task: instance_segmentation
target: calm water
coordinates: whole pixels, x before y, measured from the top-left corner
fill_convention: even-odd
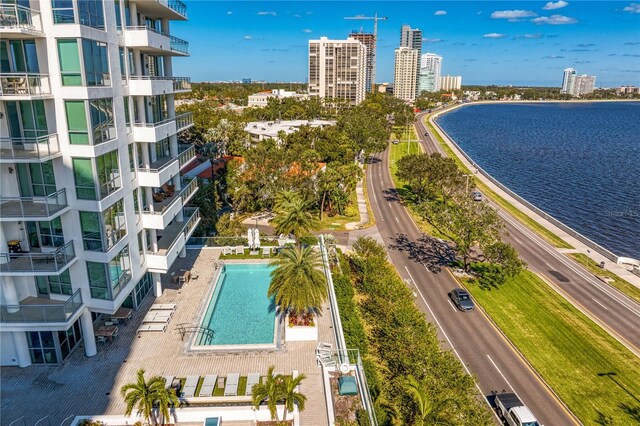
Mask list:
[[[503,104],[466,106],[440,117],[438,123],[478,164],[495,178],[525,199],[589,238],[619,255],[640,258],[640,102],[613,103],[589,103]]]
[[[200,344],[213,345],[265,344],[274,343],[275,310],[275,304],[273,299],[266,296],[270,283],[270,273],[273,268],[267,264],[227,264],[222,282],[217,283],[220,289],[215,291],[206,313],[203,324],[213,330],[215,334],[212,341],[200,342]]]

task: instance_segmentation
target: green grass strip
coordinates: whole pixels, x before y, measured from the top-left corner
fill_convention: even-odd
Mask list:
[[[616,288],[640,304],[640,289],[612,272],[605,269],[600,268],[597,262],[596,262],[582,253],[571,253],[567,254],[591,272],[596,275],[609,277],[613,280],[608,283]]]
[[[476,300],[572,411],[585,425],[600,424],[626,425],[637,424],[640,414],[640,359],[574,307],[536,275],[528,270],[498,288],[484,289],[474,283],[467,286]],[[609,377],[602,373],[613,373]]]

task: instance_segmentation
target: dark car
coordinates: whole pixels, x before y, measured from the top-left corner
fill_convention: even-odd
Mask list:
[[[467,311],[474,310],[475,306],[468,292],[463,289],[457,288],[452,290],[449,294],[449,296],[458,309],[462,311]]]

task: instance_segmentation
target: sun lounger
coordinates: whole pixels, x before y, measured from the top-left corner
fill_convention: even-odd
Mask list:
[[[224,246],[222,249],[223,252],[221,253],[224,255],[231,255],[232,253],[232,248],[229,246]]]
[[[213,393],[217,379],[217,375],[213,374],[215,375],[206,375],[204,378],[203,384],[200,390],[199,395],[201,397],[211,397]]]
[[[237,396],[239,380],[239,374],[235,373],[231,373],[233,374],[228,374],[225,386],[224,392],[224,396]]]
[[[235,248],[235,254],[238,255],[243,255],[244,253],[244,246],[238,246],[236,247]]]
[[[196,388],[200,377],[198,376],[187,376],[185,384],[182,390],[182,396],[185,398],[190,398],[194,397]]]
[[[165,324],[143,324],[137,329],[138,333],[145,332],[164,332],[166,329],[167,325]]]
[[[318,355],[331,354],[333,348],[332,344],[325,343],[321,342],[319,342],[316,349],[316,354]]]
[[[245,394],[250,395],[252,391],[254,385],[259,384],[260,380],[260,374],[258,373],[249,373],[248,375]]]
[[[169,389],[171,386],[174,379],[174,376],[164,376],[165,381],[166,381],[165,385],[165,389]]]
[[[150,308],[151,311],[162,310],[175,310],[176,308],[176,304],[153,304]]]
[[[150,317],[145,317],[142,322],[145,324],[155,323],[160,324],[167,324],[169,323],[171,319],[170,317],[162,316],[152,316]]]
[[[167,317],[171,318],[173,316],[174,312],[175,311],[167,310],[153,310],[155,311],[150,311],[144,316],[147,317]]]
[[[271,247],[264,247],[263,250],[263,257],[270,257],[271,253]]]

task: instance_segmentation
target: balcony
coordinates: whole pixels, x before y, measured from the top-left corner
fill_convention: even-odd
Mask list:
[[[179,173],[179,162],[177,158],[173,157],[162,157],[153,162],[146,168],[139,168],[138,181],[139,186],[159,188],[163,186],[164,183]]]
[[[61,153],[57,134],[52,134],[34,138],[0,138],[0,163],[35,163],[47,161],[61,156]]]
[[[189,163],[196,157],[196,153],[195,146],[190,144],[186,144],[184,145],[179,145],[179,149],[180,151],[178,157],[180,170]]]
[[[172,78],[173,82],[173,92],[176,93],[181,93],[190,92],[191,90],[191,78],[189,77],[174,77]]]
[[[147,265],[149,272],[166,273],[173,263],[200,221],[200,217],[198,209],[192,209],[184,208],[184,222],[174,222],[165,228],[162,233],[161,237],[157,244],[158,248],[157,252],[147,252]]]
[[[65,212],[68,208],[66,193],[66,188],[47,196],[37,197],[0,197],[0,221],[13,221],[20,220],[43,221],[49,221]]]
[[[154,143],[170,136],[176,134],[176,118],[168,118],[166,119],[152,123],[147,123],[137,122],[134,124],[133,135],[136,142]]]
[[[173,93],[175,84],[171,77],[157,76],[141,76],[133,75],[129,77],[129,93],[133,96],[152,96]]]
[[[152,16],[156,18],[164,18],[172,20],[187,20],[187,7],[182,1],[176,0],[146,0],[137,2],[138,12],[142,13],[147,16]]]
[[[3,39],[19,39],[32,38],[35,36],[44,36],[40,14],[38,11],[22,6],[15,4],[3,4],[0,4],[0,34]]]
[[[184,113],[182,114],[176,115],[175,119],[176,123],[176,128],[177,132],[179,132],[187,129],[193,126],[194,125],[192,113]]]
[[[189,50],[189,43],[186,41],[181,39],[174,36],[170,36],[170,48],[172,52],[187,56],[189,55],[188,48]]]
[[[190,200],[194,193],[198,190],[197,179],[193,178],[186,178],[182,180],[182,188],[179,192],[167,197],[160,201],[154,201],[153,206],[153,210],[148,209],[142,210],[142,224],[144,228],[151,229],[165,229],[183,207]]]
[[[127,47],[140,49],[141,52],[156,55],[167,55],[188,56],[188,42],[171,35],[163,33],[153,28],[145,26],[127,26],[124,35],[125,44]]]
[[[17,305],[0,305],[0,323],[27,323],[31,324],[36,323],[66,323],[72,319],[84,307],[80,290],[78,290],[65,301],[61,301],[37,297],[28,297],[23,300]]]
[[[0,253],[0,275],[9,276],[50,275],[54,275],[63,272],[76,258],[72,240],[70,242],[59,248],[45,248],[52,251],[48,252],[10,253]],[[41,250],[45,250],[44,246]]]
[[[51,95],[51,88],[48,74],[24,73],[4,73],[0,75],[0,96],[18,100],[28,100],[37,97],[46,97]]]

